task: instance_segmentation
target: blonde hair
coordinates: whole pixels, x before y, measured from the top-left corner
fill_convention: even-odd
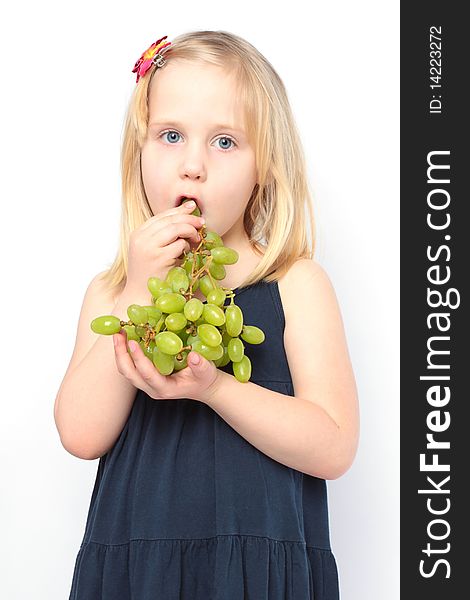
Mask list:
[[[283,82],[267,59],[253,46],[241,37],[225,31],[192,31],[176,37],[162,53],[167,62],[178,59],[218,66],[235,75],[240,100],[245,109],[245,131],[255,153],[258,181],[253,190],[244,214],[244,227],[254,251],[262,257],[255,269],[243,282],[242,286],[253,284],[263,279],[267,281],[279,280],[299,258],[313,258],[315,245],[315,228],[312,205],[312,197],[308,183],[303,149]],[[148,103],[151,82],[159,68],[153,67],[146,75],[140,79],[130,99],[126,116],[121,154],[122,192],[122,207],[119,250],[111,267],[101,277],[111,290],[125,283],[127,272],[129,235],[153,215],[142,182],[140,162],[141,150],[147,134],[149,112]],[[311,232],[311,244],[307,234],[305,207]]]

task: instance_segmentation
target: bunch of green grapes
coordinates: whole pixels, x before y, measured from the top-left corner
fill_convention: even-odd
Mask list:
[[[252,367],[250,359],[244,352],[244,343],[259,344],[265,340],[265,334],[259,327],[244,324],[242,309],[234,303],[235,294],[232,289],[219,286],[217,282],[225,277],[225,265],[234,264],[238,261],[238,254],[235,250],[225,246],[219,235],[206,229],[204,225],[199,231],[200,241],[196,248],[182,254],[183,264],[170,269],[164,281],[155,276],[148,279],[147,286],[151,295],[150,304],[145,306],[133,304],[126,309],[130,321],[121,321],[118,317],[111,315],[97,317],[91,323],[91,328],[96,334],[111,335],[119,333],[122,328],[126,331],[127,339],[136,341],[161,374],[168,375],[187,367],[187,356],[192,349],[214,363],[215,367],[223,367],[231,361],[234,375],[239,382],[246,382],[250,379]],[[198,288],[205,297],[204,303],[193,295]],[[191,213],[200,216],[199,207]],[[231,301],[227,306],[223,305],[228,297]]]

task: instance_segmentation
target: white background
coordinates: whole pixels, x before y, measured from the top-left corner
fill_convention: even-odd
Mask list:
[[[149,45],[164,34],[170,39],[193,29],[224,29],[245,37],[271,61],[285,83],[305,147],[313,190],[318,231],[317,258],[333,281],[342,313],[361,403],[361,440],[355,463],[342,478],[328,482],[331,541],[339,569],[342,600],[396,600],[399,587],[399,31],[399,3],[366,1],[256,2],[240,0],[232,4],[208,0],[193,2],[60,2],[23,2],[3,13],[0,28],[2,205],[0,247],[2,278],[2,406],[0,424],[1,477],[0,512],[2,534],[0,596],[12,600],[63,600],[68,598],[75,558],[82,538],[98,462],[81,460],[63,450],[53,419],[54,399],[72,353],[82,297],[92,276],[110,265],[117,247],[120,206],[119,154],[123,121],[128,98],[135,85],[134,63]]]

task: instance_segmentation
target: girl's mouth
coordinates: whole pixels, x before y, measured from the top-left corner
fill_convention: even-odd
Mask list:
[[[185,195],[180,195],[176,200],[175,206],[180,206],[182,203],[184,199],[194,200],[199,207],[199,201],[196,197]]]

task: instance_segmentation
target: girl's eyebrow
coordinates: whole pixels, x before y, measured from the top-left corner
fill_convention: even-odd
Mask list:
[[[181,128],[185,127],[181,122],[172,120],[165,120],[163,119],[159,121],[154,121],[149,124],[149,127],[154,127],[171,126]],[[244,131],[241,129],[235,128],[229,125],[223,124],[214,124],[212,129],[223,129],[228,130],[244,135]]]

